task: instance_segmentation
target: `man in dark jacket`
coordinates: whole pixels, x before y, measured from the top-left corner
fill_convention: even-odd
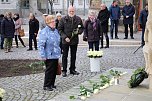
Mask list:
[[[123,17],[124,17],[123,21],[125,29],[125,38],[123,39],[128,39],[128,26],[129,24],[130,31],[130,35],[131,39],[134,39],[133,34],[133,17],[134,19],[133,15],[135,14],[135,9],[133,5],[131,4],[130,0],[126,0],[126,5],[123,7],[122,12]]]
[[[109,48],[109,43],[108,30],[108,23],[110,14],[105,4],[101,4],[101,10],[100,10],[97,18],[100,20],[101,28],[101,48],[103,48],[103,36],[105,36],[106,40],[106,44],[105,48]]]
[[[140,13],[139,22],[140,26],[142,29],[142,34],[141,41],[142,39],[141,44],[143,47],[145,44],[144,38],[145,28],[147,20],[148,14],[148,4],[146,4],[145,9],[143,9]]]
[[[36,38],[39,30],[39,21],[35,18],[34,14],[30,13],[29,20],[29,49],[27,51],[33,50],[32,45],[32,40],[34,41],[34,45],[36,51],[37,49],[37,42]]]
[[[0,30],[1,42],[1,49],[4,49],[3,45],[4,43],[4,37],[1,32],[1,24],[3,20],[4,16],[3,14],[0,14]]]
[[[12,13],[10,12],[6,12],[5,16],[1,24],[1,32],[4,37],[5,45],[4,44],[5,52],[5,53],[12,52],[12,50],[11,52],[13,37],[14,39],[15,27],[14,22],[12,18]]]
[[[113,31],[115,26],[115,38],[118,39],[119,39],[117,34],[118,32],[118,25],[120,17],[120,7],[118,5],[118,1],[116,0],[114,0],[110,8],[109,7],[110,15],[111,25],[110,29],[111,39],[113,39]]]
[[[62,47],[63,51],[62,62],[63,70],[62,74],[64,78],[65,77],[67,76],[66,71],[67,73],[67,61],[69,48],[70,46],[71,61],[70,66],[69,70],[70,68],[70,74],[76,75],[80,74],[75,70],[76,68],[75,63],[76,59],[76,55],[78,43],[78,35],[82,33],[83,31],[83,24],[81,18],[75,15],[75,8],[71,6],[68,9],[68,15],[62,18],[59,23],[58,28],[60,35],[61,33],[62,41]]]

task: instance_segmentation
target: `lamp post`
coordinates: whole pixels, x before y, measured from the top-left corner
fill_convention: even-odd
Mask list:
[[[49,14],[49,9],[48,4],[48,0],[46,0],[46,14]]]

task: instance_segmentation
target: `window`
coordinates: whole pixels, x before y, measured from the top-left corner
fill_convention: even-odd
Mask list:
[[[1,0],[2,5],[3,4],[7,4],[10,3],[9,0]]]
[[[59,3],[59,0],[53,0],[54,3]]]
[[[90,4],[90,0],[86,0],[86,4],[89,5]]]
[[[21,7],[25,9],[29,9],[29,0],[22,0],[21,3]]]
[[[81,5],[83,5],[83,0],[78,0],[78,4]]]

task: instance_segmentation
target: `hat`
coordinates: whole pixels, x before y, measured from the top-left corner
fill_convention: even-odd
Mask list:
[[[47,16],[49,15],[45,13],[44,15],[43,13],[43,16]]]
[[[58,13],[57,12],[56,17],[61,16],[61,15],[62,14]]]
[[[125,2],[130,2],[130,0],[126,0]]]

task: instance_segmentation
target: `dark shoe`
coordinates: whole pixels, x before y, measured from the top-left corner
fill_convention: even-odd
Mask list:
[[[109,46],[105,46],[104,48],[109,48]]]
[[[62,72],[62,76],[65,77],[67,76],[66,72]]]
[[[52,88],[56,89],[56,86],[54,85],[50,87],[52,87]]]
[[[36,47],[35,50],[38,50]]]
[[[18,46],[15,47],[18,48]]]
[[[1,49],[4,49],[2,46]]]
[[[77,75],[81,74],[80,73],[76,71],[70,71],[70,74]]]
[[[34,49],[29,49],[26,51],[30,51]]]
[[[131,37],[131,39],[134,39],[134,37]]]
[[[128,39],[126,36],[124,39]]]
[[[117,37],[115,37],[115,39],[120,39]]]
[[[51,87],[43,87],[43,89],[49,91],[53,91],[53,88]]]
[[[13,51],[9,49],[8,52],[13,52]]]
[[[104,47],[102,46],[99,48],[102,49]]]
[[[23,47],[26,47],[24,44]]]

